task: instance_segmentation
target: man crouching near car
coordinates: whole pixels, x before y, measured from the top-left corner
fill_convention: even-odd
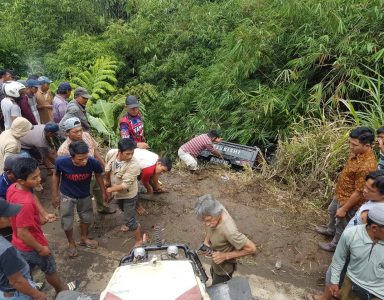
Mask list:
[[[236,258],[256,253],[256,245],[243,234],[239,232],[232,218],[221,203],[215,199],[212,195],[208,194],[198,198],[195,208],[195,214],[205,225],[207,229],[206,235],[204,243],[200,249],[204,254],[212,257],[212,263],[210,271],[212,278],[212,285],[225,282],[231,279],[237,265]]]

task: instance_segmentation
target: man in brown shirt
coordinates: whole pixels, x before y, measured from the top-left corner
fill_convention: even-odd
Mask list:
[[[231,279],[233,274],[236,269],[236,258],[256,253],[256,245],[243,234],[239,232],[232,218],[228,213],[220,202],[214,199],[212,195],[208,194],[198,198],[198,201],[195,207],[195,212],[198,218],[204,223],[207,228],[206,236],[204,240],[203,249],[199,248],[204,254],[212,257],[211,273],[212,279],[212,285],[225,282]]]
[[[52,81],[48,78],[44,76],[40,76],[38,79],[39,83],[41,84],[35,96],[36,98],[37,103],[37,107],[40,117],[41,124],[45,124],[53,120],[53,116],[52,105],[53,98],[51,93],[49,89],[50,83],[52,83]]]
[[[334,237],[330,243],[318,243],[321,249],[332,252],[335,251],[336,247],[341,235],[349,220],[363,203],[365,201],[363,195],[363,189],[365,184],[366,176],[377,169],[377,161],[374,153],[372,149],[372,144],[374,141],[374,130],[368,127],[357,127],[351,131],[349,137],[350,155],[343,169],[340,174],[336,184],[334,197],[328,208],[329,220],[327,226],[316,226],[315,231],[326,236]]]

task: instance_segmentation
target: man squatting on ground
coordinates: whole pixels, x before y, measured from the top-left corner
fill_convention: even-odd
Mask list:
[[[213,143],[220,143],[222,140],[219,135],[218,131],[214,130],[210,130],[207,134],[202,134],[193,138],[189,141],[181,146],[178,151],[178,155],[181,160],[187,165],[191,172],[198,170],[198,163],[196,157],[205,149],[209,151],[214,155],[222,159],[225,159],[220,152],[213,147]]]
[[[29,265],[12,244],[2,236],[0,236],[0,299],[8,299],[29,300],[27,299],[44,300],[48,297],[43,293],[36,289],[35,284],[32,280]],[[19,212],[21,208],[21,205],[10,204],[4,199],[0,197],[0,229],[3,229],[3,224],[10,224],[10,217],[15,217]]]
[[[377,171],[370,173],[366,178],[365,188],[364,186],[363,193],[364,199],[368,201],[362,205],[348,224],[346,228],[347,229],[354,226],[365,224],[367,223],[367,217],[369,210],[384,209],[384,170],[377,170]],[[326,286],[323,293],[319,295],[308,294],[306,297],[307,300],[330,300],[333,298],[333,294],[329,288],[331,284],[332,270],[330,265],[327,271],[325,280]],[[346,262],[340,274],[339,288],[341,287],[344,281],[347,269],[349,262],[349,257],[347,257]]]
[[[124,212],[123,217],[123,223],[121,227],[121,231],[132,231],[135,239],[135,246],[139,246],[143,244],[143,240],[139,224],[137,223],[136,216],[136,204],[138,196],[138,186],[137,177],[140,173],[140,168],[138,162],[133,156],[136,144],[133,140],[124,138],[118,142],[118,149],[117,153],[114,148],[108,152],[106,158],[107,162],[105,170],[105,183],[107,187],[107,193],[111,193],[115,199],[116,199],[120,209]]]
[[[368,127],[357,127],[350,132],[349,139],[350,149],[351,153],[343,169],[340,174],[336,184],[334,197],[328,208],[329,221],[326,226],[316,226],[315,230],[319,233],[333,238],[330,243],[319,243],[320,248],[327,251],[334,251],[342,233],[347,224],[350,219],[364,202],[363,191],[366,176],[371,172],[377,170],[377,163],[375,155],[372,149],[372,144],[374,141],[374,131]]]
[[[256,245],[243,234],[239,232],[232,218],[220,202],[214,199],[212,195],[208,194],[198,198],[195,208],[195,214],[205,225],[207,229],[204,244],[204,246],[211,248],[203,254],[212,256],[212,262],[211,267],[212,285],[225,282],[231,279],[237,265],[236,258],[237,258],[256,253]]]
[[[88,146],[84,141],[80,140],[69,144],[69,150],[70,156],[66,156],[58,157],[55,163],[56,171],[53,175],[52,180],[52,204],[55,208],[59,207],[62,227],[65,232],[69,244],[68,253],[70,258],[78,256],[76,245],[73,235],[74,208],[76,207],[80,220],[80,230],[81,240],[80,245],[93,249],[97,248],[98,242],[88,239],[88,230],[90,225],[93,221],[93,212],[92,201],[90,193],[90,186],[93,173],[100,188],[105,201],[109,200],[105,190],[102,174],[103,169],[100,163],[94,158],[89,155],[89,150]],[[59,186],[60,188],[60,197],[59,194]]]
[[[162,158],[157,154],[146,149],[136,148],[133,156],[138,162],[141,170],[140,179],[141,183],[145,188],[147,193],[156,193],[165,192],[162,187],[158,179],[162,173],[171,171],[172,167],[172,161],[168,158],[164,157]]]

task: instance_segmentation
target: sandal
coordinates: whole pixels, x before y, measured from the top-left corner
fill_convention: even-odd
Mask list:
[[[69,259],[70,258],[74,258],[78,256],[78,252],[76,247],[69,247],[67,251]]]
[[[79,245],[90,249],[94,249],[98,248],[98,242],[93,240],[87,243],[85,242],[80,242]]]
[[[73,280],[75,281],[68,282],[67,285],[69,291],[74,291],[78,289],[80,285],[80,281],[78,280]]]
[[[125,224],[123,224],[122,226],[121,224],[120,231],[125,232],[129,231],[129,227]]]

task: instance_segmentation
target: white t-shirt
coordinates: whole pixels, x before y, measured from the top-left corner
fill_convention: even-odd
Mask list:
[[[141,170],[148,167],[152,166],[156,164],[159,158],[159,156],[155,153],[145,149],[136,148],[134,151],[134,155],[132,156],[138,161]]]
[[[10,129],[11,125],[12,125],[13,119],[11,118],[20,117],[21,117],[21,110],[14,100],[8,97],[5,97],[1,102],[1,108],[4,118],[4,125],[5,129]]]
[[[362,205],[351,220],[349,222],[347,225],[347,227],[349,227],[362,224],[362,220],[361,215],[364,211],[368,211],[372,209],[375,209],[375,207],[382,206],[384,207],[384,202],[380,201],[381,202],[376,201],[372,201],[370,200]]]

